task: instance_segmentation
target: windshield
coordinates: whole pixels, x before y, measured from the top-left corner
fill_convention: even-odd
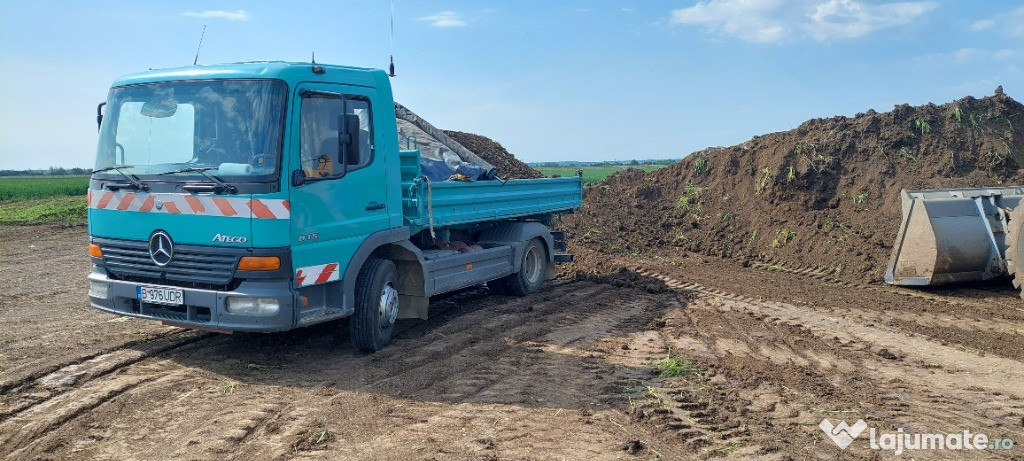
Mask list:
[[[177,176],[203,176],[197,169],[205,169],[229,182],[264,181],[276,175],[281,152],[286,86],[281,80],[219,80],[168,82],[118,87],[111,89],[101,131],[95,170],[123,165],[120,171],[141,177],[183,170],[160,178],[173,181]],[[117,175],[117,170],[105,173]]]

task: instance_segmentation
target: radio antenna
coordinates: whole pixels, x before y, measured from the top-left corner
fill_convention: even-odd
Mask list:
[[[389,77],[395,77],[394,57],[394,0],[391,0],[391,6],[390,29],[390,54]]]
[[[205,33],[206,25],[204,24],[200,39],[199,44],[197,48],[196,54],[193,65],[197,65],[197,63],[201,47]]]

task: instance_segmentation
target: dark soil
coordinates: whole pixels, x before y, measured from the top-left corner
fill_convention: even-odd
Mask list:
[[[542,178],[543,174],[532,168],[525,163],[517,159],[500,144],[484,136],[464,132],[443,130],[448,136],[498,169],[500,177],[508,179],[523,179]]]
[[[574,244],[605,253],[664,254],[674,249],[724,257],[751,258],[798,267],[815,267],[852,280],[881,280],[901,219],[900,189],[990,187],[1024,182],[1019,166],[1024,164],[1024,106],[998,90],[994,96],[978,99],[968,97],[945,105],[897,106],[889,113],[874,112],[807,121],[794,130],[758,136],[739,146],[709,148],[689,155],[678,163],[648,174],[632,168],[586,188],[582,210],[564,219],[562,225],[571,231]]]

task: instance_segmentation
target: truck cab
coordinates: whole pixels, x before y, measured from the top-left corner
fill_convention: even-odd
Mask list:
[[[429,296],[485,282],[523,296],[538,289],[556,261],[572,260],[565,251],[564,234],[547,228],[552,215],[581,206],[581,178],[433,183],[419,173],[419,151],[400,151],[389,77],[382,70],[304,63],[262,62],[149,71],[118,78],[98,113],[100,136],[89,190],[90,298],[93,307],[116,314],[146,318],[184,327],[220,331],[281,331],[349,316],[353,343],[362,350],[377,350],[388,343],[396,318],[427,317]]]

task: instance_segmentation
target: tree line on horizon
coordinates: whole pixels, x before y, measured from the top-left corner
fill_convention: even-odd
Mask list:
[[[78,168],[80,167],[68,168],[52,166],[47,169],[27,169],[23,170],[5,169],[0,169],[0,177],[36,176],[74,176],[89,175],[93,169],[87,168]]]

